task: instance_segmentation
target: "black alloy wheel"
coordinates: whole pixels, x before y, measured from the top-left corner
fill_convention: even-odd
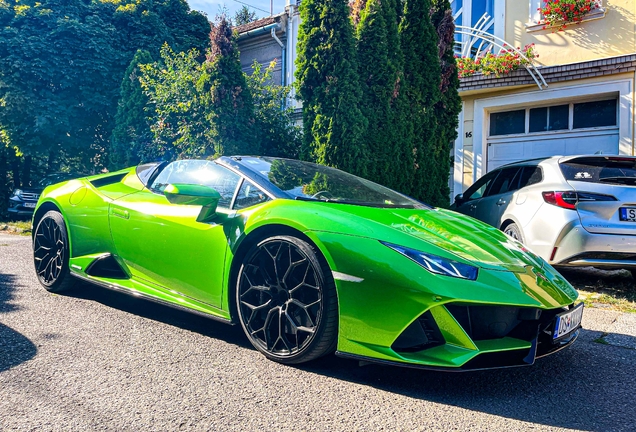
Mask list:
[[[239,319],[248,338],[254,347],[271,359],[285,364],[294,364],[313,360],[334,350],[337,336],[337,306],[335,284],[326,262],[322,261],[311,246],[299,238],[288,236],[277,236],[262,241],[253,246],[247,254],[239,271],[236,294],[236,302]]]
[[[69,246],[68,237],[65,224],[62,215],[56,211],[49,211],[42,217],[37,226],[33,238],[33,242],[34,264],[38,279],[45,289],[51,292],[60,292],[71,288],[74,282],[69,273]]]

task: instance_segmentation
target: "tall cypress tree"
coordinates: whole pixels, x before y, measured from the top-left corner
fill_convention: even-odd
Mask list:
[[[437,155],[436,155],[438,174],[434,177],[439,180],[439,187],[433,189],[439,193],[432,201],[440,205],[448,204],[450,192],[448,185],[448,179],[451,166],[451,153],[454,141],[457,137],[458,116],[461,110],[461,99],[458,93],[459,83],[456,62],[454,57],[455,31],[454,21],[448,0],[433,0],[432,22],[437,31],[439,39],[438,51],[441,65],[441,100],[434,105],[434,117],[436,121]]]
[[[392,187],[406,194],[411,194],[413,187],[415,168],[413,149],[414,129],[411,114],[411,107],[404,91],[404,80],[405,62],[400,40],[399,27],[403,11],[403,5],[402,0],[383,0],[383,6],[387,32],[387,43],[389,52],[388,61],[390,68],[394,73],[391,91],[390,108],[388,129],[391,137],[387,144],[391,150],[389,170],[391,179],[386,182]]]
[[[399,188],[399,178],[406,173],[395,172],[396,166],[396,148],[400,146],[396,141],[392,122],[393,118],[392,105],[394,89],[397,78],[397,65],[391,58],[397,44],[397,24],[393,25],[395,33],[391,38],[394,45],[389,45],[389,24],[387,20],[395,20],[395,14],[389,15],[391,8],[384,6],[392,2],[389,0],[368,0],[364,9],[360,12],[357,30],[357,48],[359,64],[358,68],[362,93],[361,111],[368,121],[368,126],[363,136],[369,152],[367,175],[369,179],[390,187]]]
[[[438,37],[431,21],[431,0],[406,0],[402,20],[399,28],[401,48],[404,58],[404,79],[401,87],[406,103],[409,107],[412,127],[412,149],[414,157],[415,174],[413,178],[411,194],[417,198],[435,204],[437,200],[438,192],[434,190],[439,184],[435,144],[436,125],[434,107],[440,100],[441,67],[438,52]]]
[[[298,94],[303,103],[303,147],[301,157],[365,176],[367,151],[362,138],[367,123],[359,108],[361,96],[357,72],[357,64],[352,25],[346,0],[304,0],[300,7],[301,22],[298,38],[298,52],[296,78],[298,82]]]
[[[111,145],[109,157],[109,169],[118,169],[138,163],[141,150],[152,142],[152,135],[145,110],[148,99],[144,93],[139,80],[140,74],[139,65],[152,63],[152,58],[149,52],[144,50],[138,50],[124,74],[121,86],[121,94],[115,119],[115,126],[111,139]]]
[[[207,119],[212,125],[212,137],[215,143],[215,154],[259,154],[259,147],[254,128],[254,104],[241,68],[237,44],[230,24],[225,17],[221,15],[212,26],[212,30],[210,34],[211,44],[203,68],[204,72],[198,85],[206,95],[206,101],[212,106]]]

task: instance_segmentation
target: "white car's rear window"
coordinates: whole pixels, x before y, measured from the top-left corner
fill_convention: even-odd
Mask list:
[[[636,186],[636,158],[626,157],[585,157],[573,159],[560,163],[561,170],[566,180],[571,181],[577,181],[593,183],[598,183]]]

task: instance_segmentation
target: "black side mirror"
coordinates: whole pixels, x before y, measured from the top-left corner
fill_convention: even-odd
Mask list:
[[[455,204],[457,205],[461,205],[464,201],[464,197],[463,193],[462,193],[455,195]]]

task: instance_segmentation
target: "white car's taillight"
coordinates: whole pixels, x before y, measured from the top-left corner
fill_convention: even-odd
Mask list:
[[[617,199],[613,196],[587,192],[565,191],[547,191],[542,193],[545,202],[566,209],[576,209],[576,204],[579,202],[602,201],[616,201]]]

